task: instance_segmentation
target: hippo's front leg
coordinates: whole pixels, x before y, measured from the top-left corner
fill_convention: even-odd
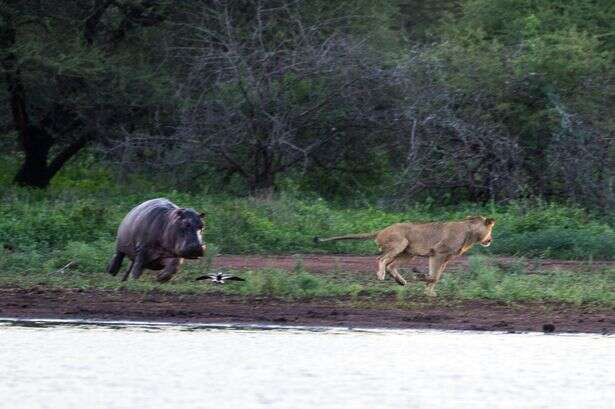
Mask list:
[[[157,274],[157,281],[162,283],[167,282],[178,272],[179,268],[183,262],[183,258],[169,258],[164,260],[164,265],[165,265],[164,269]]]

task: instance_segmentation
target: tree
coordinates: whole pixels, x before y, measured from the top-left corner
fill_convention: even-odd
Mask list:
[[[449,118],[465,118],[465,122],[498,131],[484,141],[492,141],[486,146],[505,143],[501,153],[514,152],[515,160],[500,162],[510,164],[513,179],[497,177],[503,184],[497,191],[505,199],[526,196],[536,196],[551,199],[568,199],[607,211],[615,206],[615,193],[612,186],[615,179],[615,144],[613,120],[607,109],[615,103],[615,72],[611,63],[615,55],[615,18],[615,6],[610,1],[581,2],[574,0],[504,1],[470,0],[462,2],[460,16],[445,18],[440,29],[441,41],[423,54],[436,69],[432,71],[436,81],[443,89],[442,95],[454,96]],[[479,179],[483,185],[493,178],[482,175]],[[493,169],[497,162],[488,161],[484,165]]]
[[[151,39],[144,28],[162,24],[166,15],[165,2],[152,0],[132,1],[99,0],[83,1],[19,1],[5,0],[0,2],[0,72],[7,91],[7,103],[24,157],[23,162],[14,179],[16,184],[45,188],[63,165],[91,141],[113,132],[120,126],[134,128],[144,125],[153,105],[162,100],[157,92],[164,79],[156,78],[153,67],[142,62],[154,60],[149,50],[144,50],[140,43]]]
[[[241,2],[247,9],[238,9],[233,1],[217,1],[203,11],[201,23],[193,28],[199,37],[194,41],[191,69],[181,88],[182,100],[192,101],[185,106],[176,138],[187,147],[182,151],[186,161],[207,163],[228,175],[240,175],[251,193],[268,192],[276,185],[276,176],[298,167],[307,168],[315,159],[337,157],[350,147],[358,145],[369,146],[380,133],[381,120],[390,110],[390,104],[382,101],[391,89],[386,81],[387,73],[382,67],[382,56],[370,49],[366,41],[354,38],[345,32],[344,17],[314,19],[305,8],[310,2],[280,1]]]

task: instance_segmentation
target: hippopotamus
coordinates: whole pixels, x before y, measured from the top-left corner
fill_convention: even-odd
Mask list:
[[[116,252],[107,269],[108,273],[115,276],[120,269],[124,256],[128,256],[132,263],[124,275],[122,281],[126,280],[130,273],[135,280],[140,277],[144,269],[161,270],[157,275],[157,281],[164,282],[170,280],[177,272],[184,259],[196,259],[204,255],[205,246],[202,241],[203,219],[204,215],[192,209],[181,208],[165,198],[157,198],[142,203],[134,208],[125,216],[118,229],[117,235]]]

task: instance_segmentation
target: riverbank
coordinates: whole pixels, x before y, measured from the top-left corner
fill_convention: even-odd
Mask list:
[[[156,283],[153,275],[147,272],[141,279],[124,282],[105,273],[80,271],[69,266],[50,273],[32,271],[24,274],[0,273],[0,318],[64,318],[168,321],[198,323],[235,323],[400,328],[430,328],[464,330],[536,331],[615,333],[615,270],[612,262],[579,262],[539,259],[460,257],[452,263],[437,287],[438,297],[433,299],[424,295],[424,283],[414,281],[411,270],[405,269],[401,272],[408,280],[408,286],[398,286],[391,280],[379,281],[375,279],[376,258],[372,256],[328,255],[263,256],[259,255],[221,255],[209,261],[189,262],[170,283]],[[232,271],[246,280],[219,285],[194,279],[207,271]],[[427,271],[426,259],[417,259],[405,267]]]
[[[393,297],[384,297],[378,300],[370,299],[316,299],[287,301],[269,297],[248,297],[220,294],[178,294],[151,292],[115,291],[72,289],[51,289],[43,287],[25,288],[5,288],[0,288],[0,318],[66,318],[124,320],[171,321],[181,323],[243,323],[381,328],[427,328],[457,330],[487,330],[521,332],[528,331],[580,332],[610,334],[615,333],[615,314],[611,308],[596,306],[578,306],[562,303],[507,303],[485,300],[452,301],[448,300],[420,300],[401,304]]]

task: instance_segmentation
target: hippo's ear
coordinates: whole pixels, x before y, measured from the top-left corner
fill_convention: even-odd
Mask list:
[[[183,218],[185,215],[186,209],[182,208],[178,208],[174,210],[175,215],[180,218]]]
[[[491,218],[486,218],[485,223],[485,225],[489,226],[493,226],[495,223],[496,222],[495,219]]]

